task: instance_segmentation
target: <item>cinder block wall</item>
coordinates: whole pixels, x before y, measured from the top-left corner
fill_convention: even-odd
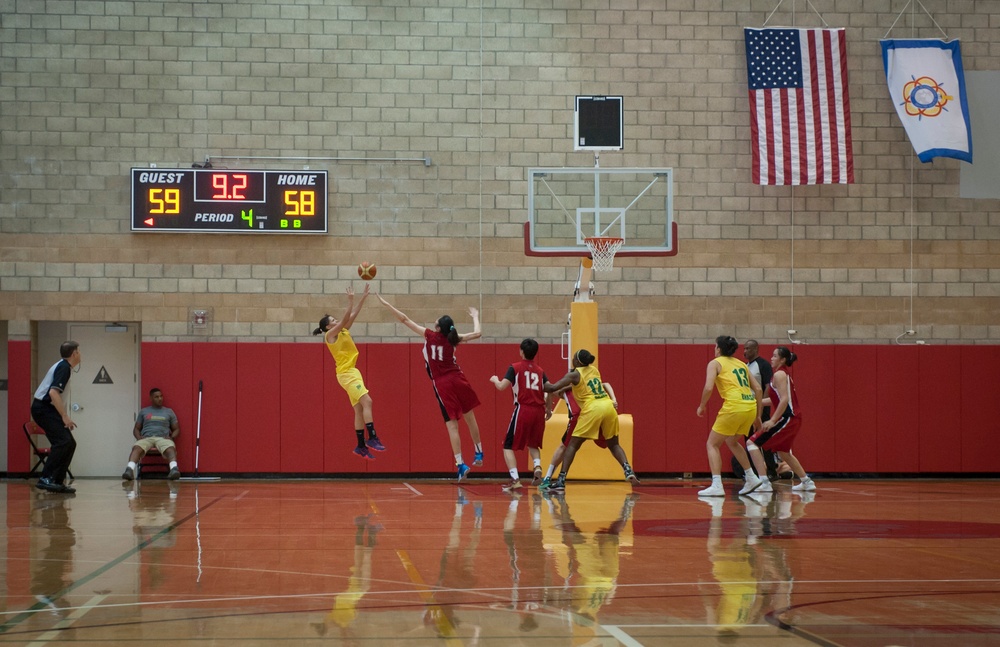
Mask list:
[[[526,218],[526,169],[536,166],[593,166],[593,155],[572,152],[572,105],[577,94],[624,94],[626,151],[601,155],[601,166],[673,167],[680,253],[676,257],[619,259],[613,272],[596,277],[603,340],[628,343],[701,343],[723,332],[774,343],[793,326],[801,339],[818,342],[887,343],[909,327],[932,343],[998,343],[1000,333],[1000,203],[959,198],[959,161],[917,162],[887,95],[878,42],[902,8],[857,0],[813,3],[830,26],[847,26],[856,185],[763,188],[749,183],[750,149],[742,27],[762,25],[775,2],[760,0],[655,3],[615,0],[508,2],[306,0],[221,2],[3,0],[0,12],[0,319],[12,322],[11,335],[27,335],[29,321],[138,321],[145,340],[305,340],[321,314],[336,311],[361,259],[379,263],[378,288],[417,319],[428,322],[447,311],[463,322],[468,305],[480,306],[488,338],[515,341],[528,334],[552,342],[563,331],[578,260],[524,257],[521,227]],[[132,166],[187,167],[210,156],[384,158],[433,161],[310,161],[331,173],[329,236],[146,235],[129,233],[129,172]],[[1000,69],[1000,2],[950,2],[933,17],[951,38],[961,38],[966,71]],[[354,328],[355,335],[385,342],[411,338],[373,301]],[[941,33],[923,14],[905,15],[890,36],[938,37]],[[814,12],[781,7],[768,25],[822,26]],[[189,334],[189,310],[210,307],[214,320],[207,336]],[[227,161],[228,166],[300,168],[304,162]]]

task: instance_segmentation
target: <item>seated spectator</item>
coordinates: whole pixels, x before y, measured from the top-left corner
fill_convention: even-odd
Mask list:
[[[177,417],[171,409],[163,406],[164,398],[161,390],[157,388],[150,389],[151,405],[140,410],[133,431],[136,441],[132,448],[127,466],[122,476],[123,480],[134,480],[138,463],[151,448],[155,447],[169,463],[168,479],[173,480],[180,478],[177,460],[176,447],[173,439],[180,433]]]

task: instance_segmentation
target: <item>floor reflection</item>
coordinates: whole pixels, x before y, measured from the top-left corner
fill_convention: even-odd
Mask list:
[[[529,645],[773,645],[798,647],[824,641],[848,647],[893,644],[927,645],[960,638],[963,645],[989,644],[998,637],[1000,569],[988,556],[1000,548],[1000,525],[986,512],[998,506],[1000,482],[894,481],[833,482],[818,493],[794,493],[782,484],[771,494],[698,499],[696,482],[646,480],[634,489],[626,483],[571,483],[563,495],[544,495],[531,488],[511,495],[487,478],[465,482],[377,480],[172,482],[150,479],[130,483],[82,478],[76,498],[39,492],[25,481],[0,482],[6,504],[2,571],[5,608],[0,610],[0,642],[19,644],[104,644],[138,642],[156,646],[188,641],[254,647],[294,641],[298,644]]]
[[[70,523],[69,509],[74,500],[74,496],[65,494],[54,495],[39,492],[33,497],[30,517],[31,537],[31,576],[30,591],[36,601],[46,609],[55,619],[64,616],[63,608],[69,606],[63,596],[73,582],[72,574],[76,533]]]

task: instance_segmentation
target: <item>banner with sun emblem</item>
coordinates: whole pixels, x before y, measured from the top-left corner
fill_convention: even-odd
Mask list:
[[[922,162],[927,162],[936,157],[950,157],[972,163],[972,138],[960,44],[957,40],[947,42],[935,39],[887,39],[881,41],[884,67],[891,98],[917,155]]]

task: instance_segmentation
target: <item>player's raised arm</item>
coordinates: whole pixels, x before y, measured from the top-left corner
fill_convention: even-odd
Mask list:
[[[370,290],[370,284],[366,283],[364,289],[362,296],[350,313],[345,319],[343,328],[350,329],[351,326],[360,312],[365,300],[369,296]]]
[[[473,332],[459,335],[460,340],[464,342],[481,338],[482,335],[478,309],[471,307],[469,309],[469,313],[473,320],[473,324],[474,328]]]
[[[424,336],[425,332],[427,328],[418,324],[413,321],[404,313],[393,306],[386,300],[382,297],[380,293],[376,292],[376,296],[384,306],[386,306],[394,315],[398,320],[420,336]]]
[[[331,339],[335,339],[341,330],[349,326],[346,321],[353,309],[354,295],[354,291],[352,287],[348,287],[346,291],[348,299],[346,311],[340,320],[336,320],[333,326],[326,330],[324,334],[324,340],[328,343],[332,343]]]

